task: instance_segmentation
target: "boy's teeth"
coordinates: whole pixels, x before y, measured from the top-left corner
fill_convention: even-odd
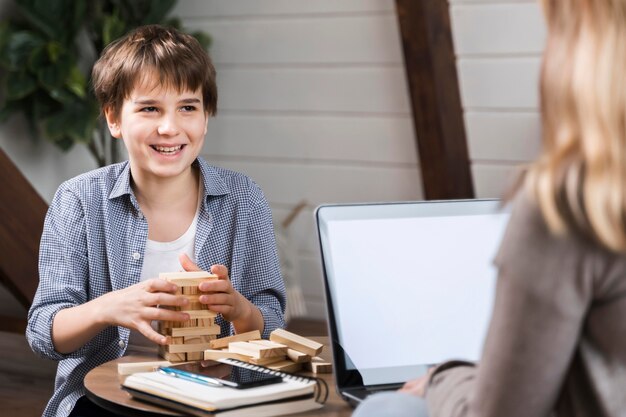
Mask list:
[[[175,152],[181,149],[181,145],[174,147],[169,147],[155,146],[155,149],[160,152]]]

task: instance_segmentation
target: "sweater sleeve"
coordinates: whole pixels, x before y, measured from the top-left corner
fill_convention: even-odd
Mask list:
[[[480,363],[476,368],[459,366],[435,372],[427,390],[427,400],[431,417],[498,417],[548,416],[552,411],[578,342],[585,313],[590,303],[593,282],[592,265],[584,243],[571,236],[557,237],[550,234],[538,210],[525,196],[517,199],[506,234],[495,262],[498,270],[495,302],[491,320]]]

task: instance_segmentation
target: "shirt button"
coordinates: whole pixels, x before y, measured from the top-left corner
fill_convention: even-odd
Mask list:
[[[139,212],[138,214],[138,218],[140,219],[144,219],[144,216],[142,212]]]
[[[118,342],[118,346],[121,348],[124,348],[125,344],[125,342],[124,341],[120,339]]]
[[[132,255],[132,258],[135,260],[139,260],[141,257],[140,253],[136,252],[135,251]]]

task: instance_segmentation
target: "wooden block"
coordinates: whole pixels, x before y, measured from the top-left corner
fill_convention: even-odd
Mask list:
[[[309,339],[305,338],[296,334],[287,331],[283,329],[277,329],[270,333],[270,340],[279,343],[286,345],[290,348],[309,355],[313,357],[319,355],[322,351],[324,345]]]
[[[203,360],[203,355],[204,355],[202,351],[198,352],[188,352],[186,353],[187,359],[187,361],[199,361]]]
[[[217,315],[217,313],[213,311],[209,310],[184,310],[181,312],[189,314],[189,316],[191,320],[195,319],[206,318],[215,318]],[[187,327],[192,327],[190,326],[184,326]]]
[[[251,357],[249,361],[248,362],[253,364],[260,365],[264,366],[270,364],[286,360],[288,358],[284,355],[279,355],[281,356],[269,357],[261,358],[257,358]]]
[[[255,344],[248,342],[232,342],[228,344],[228,351],[238,353],[251,356],[255,358],[262,358],[278,356],[286,356],[287,352],[287,347],[267,347],[260,344]]]
[[[292,349],[288,349],[287,352],[287,357],[291,360],[296,363],[301,363],[310,362],[311,360],[311,356],[307,354],[306,354]]]
[[[267,340],[252,340],[248,342],[251,343],[261,345],[270,348],[283,348],[287,349],[289,348],[285,345]]]
[[[197,352],[202,352],[207,349],[210,349],[209,343],[196,343],[192,344],[174,344],[166,346],[168,353],[176,353]]]
[[[310,362],[304,363],[304,368],[316,374],[327,373],[332,373],[332,363],[328,362],[322,358],[318,357],[313,357]]]
[[[210,342],[211,346],[211,349],[218,349],[228,347],[229,343],[234,342],[245,342],[262,338],[259,330],[252,331],[218,339]]]
[[[198,287],[197,285],[195,286],[184,286],[182,287],[182,291],[183,295],[196,295],[200,292]]]
[[[204,360],[215,360],[219,359],[228,358],[235,359],[247,362],[252,358],[246,355],[239,354],[225,350],[218,350],[208,349],[204,351]]]
[[[214,335],[193,335],[191,336],[184,336],[184,343],[187,344],[191,344],[204,343],[208,344],[210,341],[215,339],[217,337]]]
[[[169,346],[159,345],[158,348],[158,352],[161,357],[170,362],[185,362],[186,360],[186,353],[174,353],[168,352],[168,350]],[[179,346],[183,346],[185,345],[181,345]]]
[[[285,360],[283,361],[266,365],[266,367],[276,371],[289,372],[296,372],[301,370],[303,365],[302,363],[295,363],[290,360]]]
[[[209,280],[218,280],[217,276],[209,273],[205,271],[194,271],[192,272],[182,272],[160,273],[159,277],[175,284],[180,287],[197,287],[202,282]]]
[[[184,337],[168,337],[167,340],[167,345],[184,344]]]
[[[214,326],[200,327],[176,328],[169,329],[169,334],[172,336],[194,336],[219,335],[221,331],[220,325],[212,325]],[[214,340],[215,338],[210,339]]]
[[[166,361],[150,361],[146,362],[140,362],[118,363],[118,374],[123,375],[129,375],[140,372],[148,372],[156,370],[160,366],[170,366],[172,362]]]
[[[213,318],[204,318],[200,319],[197,319],[197,326],[200,327],[209,327],[215,325],[215,319]]]

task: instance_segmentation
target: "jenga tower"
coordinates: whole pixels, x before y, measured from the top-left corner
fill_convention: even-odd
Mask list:
[[[217,276],[203,271],[196,272],[185,272],[161,273],[159,277],[179,286],[177,295],[183,295],[190,301],[184,308],[171,306],[161,307],[185,312],[190,315],[190,320],[185,322],[163,321],[158,322],[158,331],[169,338],[168,345],[159,345],[159,355],[171,362],[202,360],[204,350],[209,349],[209,342],[214,339],[220,334],[221,328],[215,322],[216,313],[207,309],[207,305],[199,302],[199,291],[198,286],[202,281],[217,280]]]

